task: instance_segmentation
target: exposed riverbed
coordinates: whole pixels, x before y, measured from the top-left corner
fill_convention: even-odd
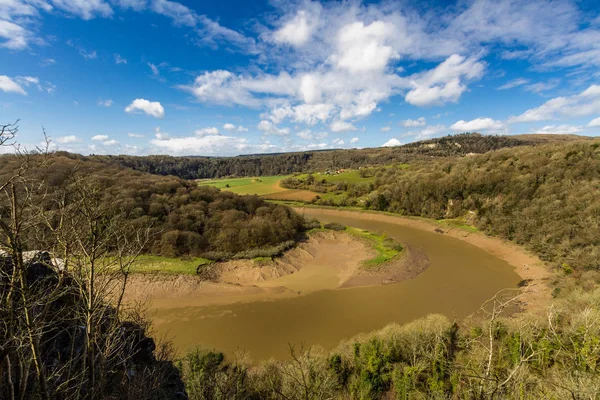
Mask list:
[[[178,350],[200,345],[221,350],[230,354],[238,350],[245,350],[255,360],[273,357],[284,358],[288,352],[288,345],[319,345],[331,349],[341,340],[360,333],[378,329],[391,322],[404,323],[431,313],[441,313],[453,318],[463,318],[477,310],[482,303],[503,288],[514,288],[522,278],[514,269],[520,268],[521,275],[532,267],[536,258],[516,258],[517,248],[511,258],[488,246],[497,239],[481,238],[492,242],[472,244],[448,234],[435,233],[431,226],[399,222],[397,218],[383,216],[333,210],[307,209],[301,212],[325,222],[334,222],[375,232],[382,232],[427,257],[429,266],[414,277],[410,276],[398,283],[365,287],[333,288],[340,283],[340,275],[314,268],[306,270],[299,280],[294,280],[293,275],[281,276],[279,284],[265,283],[244,287],[228,286],[229,293],[217,290],[204,296],[190,298],[161,294],[150,285],[149,292],[154,310],[153,320],[157,331],[173,340]],[[170,292],[192,290],[199,284],[193,277],[180,277],[170,288],[168,282],[157,281],[155,288],[163,287]],[[353,258],[340,248],[332,251],[323,250],[328,262],[347,262]],[[325,283],[322,290],[308,292],[301,290],[321,280]],[[520,250],[522,257],[530,257]]]

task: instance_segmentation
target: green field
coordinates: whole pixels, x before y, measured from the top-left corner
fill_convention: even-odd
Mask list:
[[[195,275],[197,267],[200,265],[206,265],[211,263],[214,261],[202,258],[181,259],[150,255],[142,255],[135,262],[131,269],[131,273],[154,274],[158,273],[163,274],[180,274]]]
[[[286,191],[287,189],[279,187],[278,182],[288,176],[277,175],[275,176],[252,177],[240,178],[230,178],[206,181],[200,180],[199,185],[208,185],[212,186],[241,195],[256,195],[260,196],[272,193]]]

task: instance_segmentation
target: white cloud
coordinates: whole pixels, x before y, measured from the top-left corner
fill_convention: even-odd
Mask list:
[[[144,138],[145,136],[146,135],[133,133],[128,133],[128,137],[131,138]]]
[[[45,59],[39,64],[43,67],[47,67],[56,64],[56,60],[51,58],[47,58],[49,59]]]
[[[284,128],[280,129],[274,124],[270,121],[266,120],[261,120],[257,126],[258,129],[266,134],[271,135],[284,136],[289,135],[290,131],[289,128]]]
[[[153,75],[156,76],[160,75],[160,72],[157,66],[156,65],[149,62],[147,63],[151,70]]]
[[[109,4],[103,0],[52,0],[53,6],[66,12],[77,16],[85,20],[89,20],[98,17],[108,17],[112,15],[113,11]]]
[[[600,117],[594,119],[587,124],[588,127],[599,127],[600,125]]]
[[[185,155],[232,155],[244,153],[259,152],[267,152],[275,150],[280,150],[268,142],[264,142],[259,144],[253,144],[249,143],[247,138],[234,137],[222,135],[210,135],[201,137],[196,136],[190,137],[171,138],[164,140],[152,139],[151,143],[155,148],[154,152],[166,152],[170,154]]]
[[[337,146],[341,146],[345,144],[344,140],[340,138],[336,138],[332,140],[333,145]]]
[[[535,130],[533,133],[540,134],[576,134],[582,132],[583,128],[579,126],[568,125],[564,124],[565,125],[555,125],[545,126],[540,129]]]
[[[218,128],[214,127],[209,127],[200,129],[194,131],[195,135],[200,136],[200,137],[205,136],[217,135],[220,133],[219,132]]]
[[[109,99],[105,100],[99,99],[98,101],[98,105],[102,107],[107,107],[107,108],[112,106],[113,102],[113,100]]]
[[[358,129],[352,124],[347,122],[341,121],[333,121],[329,126],[330,129],[334,132],[354,131]]]
[[[525,90],[535,93],[539,93],[553,89],[558,86],[559,82],[560,84],[560,79],[552,79],[546,82],[540,82],[528,85],[525,86]]]
[[[501,90],[506,90],[521,86],[526,84],[529,83],[529,80],[524,78],[518,78],[513,80],[512,80],[501,86],[496,89]]]
[[[27,95],[27,92],[17,83],[12,79],[9,77],[5,75],[0,75],[0,90],[1,90],[8,93],[15,93],[23,95]]]
[[[357,137],[353,137],[350,141],[351,144],[354,144],[359,142],[359,138]]]
[[[399,139],[394,138],[392,138],[383,144],[382,147],[390,147],[399,146],[403,144],[398,140]]]
[[[419,106],[425,106],[435,104],[442,104],[448,102],[456,102],[467,89],[464,82],[467,81],[481,78],[485,69],[485,64],[474,57],[467,58],[454,53],[450,57],[433,69],[422,73],[418,73],[412,76],[411,83],[412,89],[406,94],[405,99],[408,103]]]
[[[127,59],[118,54],[114,54],[115,65],[116,64],[127,64]]]
[[[425,126],[426,124],[426,119],[423,117],[421,117],[414,120],[413,119],[409,119],[402,121],[402,125],[405,127],[416,127]]]
[[[425,139],[430,138],[445,132],[447,130],[445,126],[441,124],[438,124],[434,126],[430,126],[426,127],[419,132],[418,133],[416,137],[417,140]]]
[[[321,140],[325,139],[328,135],[328,133],[326,132],[314,132],[308,129],[298,132],[297,135],[298,137],[304,140]]]
[[[104,141],[102,144],[105,146],[117,146],[119,144],[117,140],[112,139],[110,140]]]
[[[237,127],[233,124],[229,123],[225,123],[223,126],[223,129],[227,131],[234,131],[236,128]]]
[[[0,19],[0,39],[4,39],[4,41],[0,43],[0,47],[6,48],[12,50],[21,50],[28,47],[29,42],[33,40],[33,35],[31,31],[13,22]]]
[[[56,140],[57,143],[62,144],[70,144],[79,143],[83,140],[82,139],[74,135],[70,135],[68,136],[58,137]]]
[[[171,138],[169,134],[167,133],[162,132],[160,127],[156,127],[155,130],[155,134],[156,140],[168,140]]]
[[[600,85],[591,85],[584,91],[577,95],[556,97],[548,101],[536,108],[530,109],[518,116],[509,118],[509,122],[528,122],[550,120],[562,117],[580,117],[600,113]]]
[[[135,99],[132,103],[125,108],[125,112],[130,113],[134,113],[138,111],[141,111],[147,114],[156,118],[163,118],[165,113],[163,106],[158,102],[152,102],[145,99]]]
[[[96,141],[105,141],[109,140],[109,136],[105,135],[96,135],[92,137],[91,140]]]
[[[95,50],[90,52],[77,43],[71,40],[69,40],[65,43],[68,45],[75,48],[84,59],[88,60],[97,58],[97,53]]]
[[[314,19],[318,18],[318,17],[310,15],[304,10],[300,10],[292,19],[288,21],[276,31],[273,34],[274,41],[278,43],[285,43],[294,46],[302,46],[308,41],[315,27]]]
[[[468,132],[475,132],[489,130],[498,130],[502,129],[505,125],[501,121],[495,120],[491,118],[478,118],[470,121],[460,120],[454,123],[450,128],[455,131]]]
[[[395,40],[398,34],[394,24],[382,21],[376,21],[366,26],[363,22],[355,22],[345,25],[338,31],[337,42],[337,52],[330,56],[329,61],[333,63],[338,67],[354,73],[361,72],[380,71],[384,69],[391,60],[399,57],[389,42]]]
[[[34,86],[38,88],[38,90],[47,92],[49,94],[53,94],[56,88],[56,86],[49,82],[41,83],[39,78],[30,76],[18,76],[14,79],[19,85],[27,87]]]
[[[391,130],[391,126],[383,126],[385,127],[381,127],[380,130],[382,132],[389,132]]]

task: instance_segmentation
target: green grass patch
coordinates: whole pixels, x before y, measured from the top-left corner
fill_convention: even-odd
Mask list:
[[[456,219],[447,219],[437,220],[438,223],[443,226],[451,228],[455,228],[463,230],[470,232],[479,232],[478,228],[475,227],[466,223],[463,219],[458,218]]]
[[[181,259],[150,255],[141,255],[132,266],[131,273],[150,274],[182,274],[195,275],[198,266],[211,264],[214,261],[202,258],[197,258]]]
[[[268,194],[287,190],[288,189],[278,188],[276,184],[282,179],[288,177],[284,175],[277,175],[275,176],[249,177],[241,178],[229,178],[214,180],[201,180],[197,182],[201,185],[207,185],[212,186],[241,195],[256,195],[260,196]]]
[[[364,262],[362,266],[369,268],[376,267],[386,263],[394,259],[404,252],[401,244],[388,237],[387,235],[372,232],[352,227],[347,227],[346,231],[353,236],[365,241],[376,251],[377,255],[373,258]]]

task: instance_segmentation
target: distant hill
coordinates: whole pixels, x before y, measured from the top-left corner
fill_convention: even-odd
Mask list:
[[[92,160],[111,163],[158,175],[173,175],[186,179],[209,179],[232,176],[251,176],[284,175],[300,172],[321,171],[329,169],[350,168],[383,165],[391,163],[403,163],[421,159],[447,157],[459,157],[471,154],[481,154],[489,151],[520,146],[530,146],[553,142],[568,142],[589,139],[585,137],[573,135],[528,135],[508,136],[484,135],[477,133],[464,133],[410,143],[403,146],[340,150],[329,150],[221,157],[190,156],[180,157],[162,155],[140,156],[119,155],[99,156],[89,156]],[[83,157],[78,155],[69,155],[73,157]]]

